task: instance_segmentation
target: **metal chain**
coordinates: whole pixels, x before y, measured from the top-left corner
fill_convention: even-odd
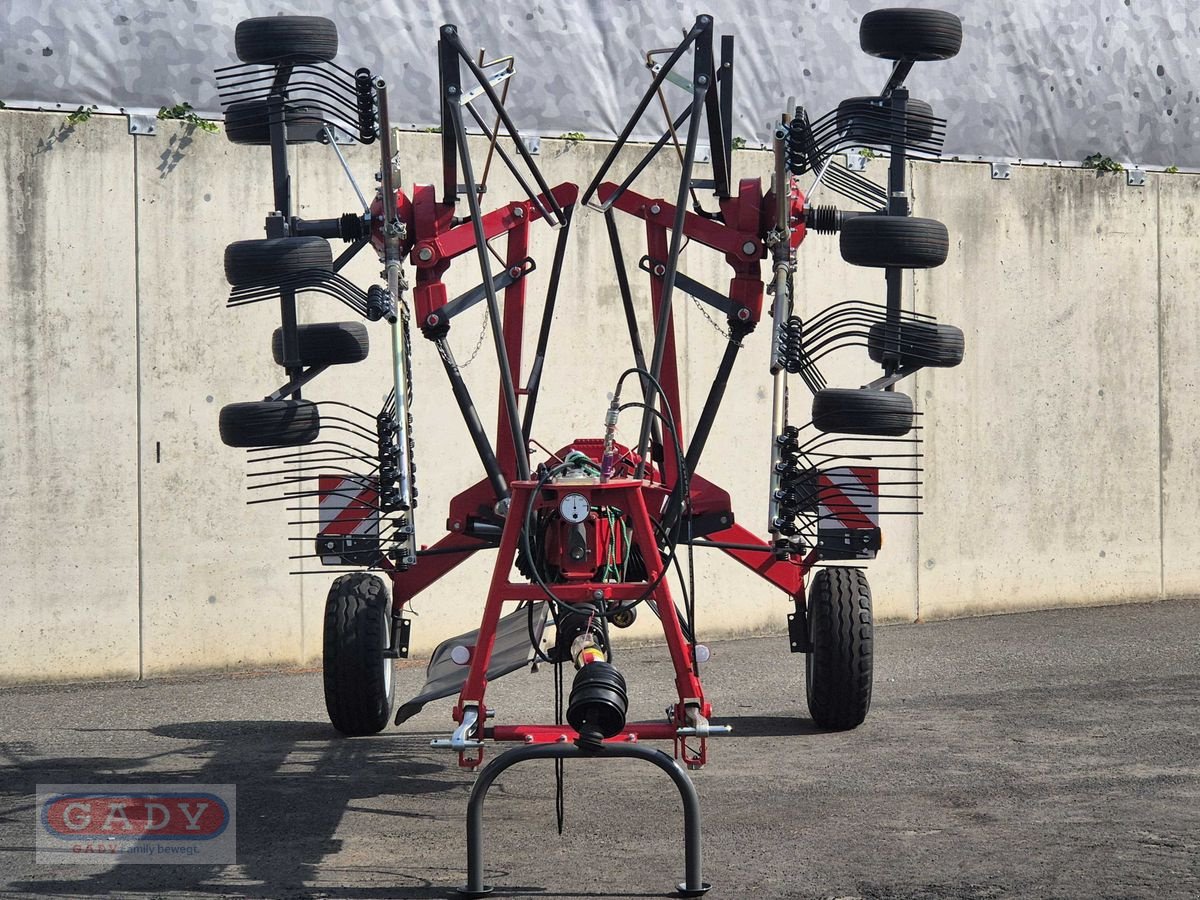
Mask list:
[[[742,346],[740,341],[735,341],[730,331],[724,328],[711,316],[703,303],[697,298],[691,297],[692,302],[716,331],[732,343],[737,343],[740,348]]]
[[[490,316],[485,305],[482,326],[477,341],[467,360],[459,365],[460,370],[468,367],[477,357],[488,332]],[[504,260],[492,246],[491,241],[485,241],[485,245],[494,258],[499,262],[502,267],[507,265]]]
[[[490,318],[486,306],[484,306],[482,321],[482,326],[476,344],[466,360],[458,365],[460,370],[468,367],[477,357],[488,332]]]

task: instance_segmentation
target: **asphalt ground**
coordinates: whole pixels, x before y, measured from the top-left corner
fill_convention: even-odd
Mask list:
[[[704,876],[717,898],[1156,898],[1200,897],[1200,602],[1053,611],[877,629],[875,698],[865,725],[849,733],[819,733],[806,715],[802,657],[790,655],[782,636],[717,642],[702,674],[719,722],[733,725],[736,734],[710,742],[710,764],[694,776],[703,809]],[[433,704],[405,726],[371,738],[339,739],[325,720],[320,675],[312,672],[0,690],[0,896],[446,898],[465,878],[465,810],[473,776],[428,742],[451,731],[450,700]],[[565,833],[556,834],[552,763],[526,762],[502,775],[485,805],[486,870],[500,897],[653,897],[667,895],[683,875],[681,804],[669,781],[644,761],[568,761],[565,776]],[[238,864],[230,866],[41,866],[34,864],[34,786],[39,783],[236,783]],[[631,717],[659,718],[672,693],[668,660],[662,647],[636,647],[617,657],[633,692]],[[500,722],[550,721],[553,692],[551,673],[515,673],[490,686]],[[424,677],[421,663],[398,670],[398,695],[415,694]]]

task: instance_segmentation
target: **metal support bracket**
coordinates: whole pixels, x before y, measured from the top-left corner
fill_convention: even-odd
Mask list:
[[[991,171],[991,178],[994,180],[1011,180],[1012,168],[1011,163],[1005,162],[997,162],[993,161],[990,165]]]
[[[739,309],[730,298],[711,288],[677,271],[675,284],[676,288],[700,301],[709,305],[727,316],[734,316]],[[647,255],[642,257],[638,264],[641,271],[658,276],[665,272],[665,264],[656,261]]]
[[[806,615],[802,602],[796,601],[796,611],[787,615],[790,649],[794,653],[805,653],[811,650],[807,629]]]
[[[701,817],[698,796],[692,781],[677,761],[662,751],[634,744],[603,745],[596,751],[585,751],[572,744],[538,744],[516,747],[499,755],[481,771],[471,791],[467,814],[467,884],[457,890],[464,897],[480,898],[489,895],[493,889],[483,883],[483,805],[488,791],[497,777],[508,768],[520,762],[537,759],[602,759],[625,758],[642,759],[658,767],[671,778],[679,792],[683,805],[684,824],[685,880],[675,887],[679,895],[691,897],[704,895],[711,886],[702,880]]]
[[[157,128],[157,119],[154,115],[129,113],[127,116],[128,126],[128,133],[132,135],[152,135],[156,134]]]
[[[846,155],[846,168],[852,171],[865,171],[870,157],[865,156],[852,148]]]
[[[391,645],[383,654],[385,658],[400,659],[407,659],[409,655],[409,649],[411,629],[411,620],[403,617],[393,616],[392,628]]]
[[[1145,185],[1146,181],[1146,175],[1145,171],[1138,168],[1131,168],[1126,170],[1127,182],[1128,186],[1133,186],[1140,187]]]
[[[486,287],[482,284],[471,289],[443,306],[436,314],[443,321],[448,321],[486,298]],[[535,270],[537,265],[532,258],[527,258],[515,267],[504,270],[492,278],[493,288],[497,292],[506,288]]]

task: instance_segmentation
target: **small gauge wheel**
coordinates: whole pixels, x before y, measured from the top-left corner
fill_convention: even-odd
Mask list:
[[[590,512],[590,504],[588,498],[582,494],[573,492],[564,496],[560,502],[559,509],[562,518],[571,523],[580,523],[587,519]]]

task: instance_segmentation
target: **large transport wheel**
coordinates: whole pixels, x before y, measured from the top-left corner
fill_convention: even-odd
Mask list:
[[[868,144],[891,143],[892,129],[889,120],[892,108],[877,96],[848,98],[839,104],[836,115],[836,126],[846,139]],[[906,102],[906,139],[909,144],[918,144],[929,140],[933,137],[934,115],[931,105],[919,99],[911,98]]]
[[[828,567],[818,571],[810,586],[807,609],[808,629],[811,649],[806,655],[806,691],[808,707],[815,723],[822,728],[832,730],[848,730],[856,727],[864,721],[870,706],[872,689],[873,626],[871,594],[865,573],[860,568]]]
[[[310,443],[316,439],[320,430],[319,414],[315,404],[306,400],[271,400],[228,404],[220,410],[219,429],[222,442],[231,447],[258,447],[297,446]]]
[[[332,272],[332,251],[327,239],[313,236],[243,240],[233,242],[226,247],[224,255],[224,267],[227,280],[234,287],[272,285],[306,271]]]
[[[904,393],[864,389],[824,389],[813,395],[812,420],[815,427],[822,432],[887,437],[898,437],[907,434],[913,427],[914,410],[911,398]]]
[[[242,62],[254,64],[270,64],[330,61],[335,58],[338,48],[338,36],[335,23],[326,18],[311,16],[272,16],[244,20],[235,27],[235,52]]]
[[[230,142],[241,145],[268,145],[270,141],[271,125],[270,106],[267,100],[248,100],[230,105],[225,112],[225,133]],[[318,110],[301,107],[285,106],[282,117],[286,124],[288,144],[316,142],[321,138],[325,123]]]
[[[891,60],[929,61],[949,59],[958,54],[962,41],[962,22],[956,15],[945,11],[904,8],[872,10],[863,16],[860,26],[860,47],[866,54]]]
[[[348,322],[303,324],[298,326],[299,359],[301,366],[321,366],[356,363],[366,359],[369,351],[369,339],[367,330],[363,322]],[[272,343],[273,358],[278,365],[284,365],[283,352],[283,331],[280,327],[273,332]]]
[[[369,573],[351,573],[339,577],[333,582],[326,600],[323,647],[323,677],[325,702],[330,721],[339,732],[349,737],[378,733],[386,726],[391,716],[394,698],[394,660],[385,654],[391,642],[391,605],[383,579]]]
[[[937,267],[944,263],[948,255],[949,239],[947,228],[941,221],[925,218],[871,214],[857,216],[844,222],[840,234],[840,249],[843,260],[853,265],[878,268],[893,267],[920,269]]]
[[[961,363],[964,357],[965,341],[962,330],[952,325],[932,322],[914,321],[903,321],[890,333],[886,323],[878,322],[870,326],[868,337],[868,354],[873,361],[881,363],[890,338],[898,344],[900,366],[953,367]]]

